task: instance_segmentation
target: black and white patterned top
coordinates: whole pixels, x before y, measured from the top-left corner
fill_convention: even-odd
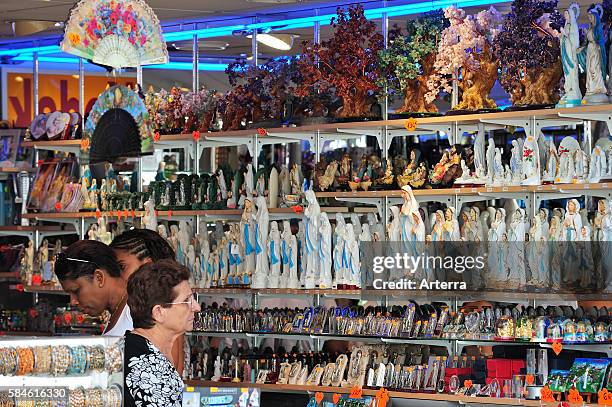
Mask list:
[[[157,349],[149,340],[137,334],[126,332],[125,339],[124,372],[124,407],[181,407],[184,384],[179,374],[166,356]]]

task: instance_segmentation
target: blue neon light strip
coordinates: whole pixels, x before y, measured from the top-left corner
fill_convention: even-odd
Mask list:
[[[179,41],[192,39],[195,34],[200,38],[210,38],[228,36],[237,31],[259,29],[273,29],[278,31],[312,27],[317,20],[322,25],[329,25],[331,19],[336,14],[327,14],[325,15],[249,24],[243,24],[212,28],[197,29],[177,32],[169,32],[164,34],[165,41]],[[510,2],[508,0],[436,0],[432,1],[365,10],[366,19],[374,19],[381,18],[384,12],[388,17],[401,16],[421,13],[447,7],[453,5],[460,7],[472,7]],[[18,49],[0,50],[0,56],[7,55],[18,55],[26,53],[38,52],[42,54],[47,53],[56,53],[60,52],[59,46],[51,45],[52,46],[31,47]]]
[[[182,62],[170,62],[165,64],[151,65],[143,66],[143,69],[156,69],[179,70],[192,70],[192,63]],[[79,64],[79,59],[72,57],[56,57],[40,56],[38,58],[39,62],[60,63],[75,64]],[[219,63],[199,63],[199,69],[203,71],[215,71],[220,72],[225,71],[228,65]],[[16,61],[32,61],[34,57],[30,54],[25,55],[21,55],[12,59]]]

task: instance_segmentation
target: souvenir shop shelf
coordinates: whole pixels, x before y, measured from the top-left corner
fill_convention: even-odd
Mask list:
[[[480,405],[509,405],[520,406],[539,407],[548,404],[537,400],[514,399],[510,398],[478,397],[471,397],[446,394],[389,391],[389,397],[392,399],[410,399],[430,401],[436,401],[453,402],[459,405],[464,405],[473,403]],[[285,384],[270,384],[235,382],[224,382],[192,380],[185,380],[186,386],[199,387],[254,387],[266,392],[287,393],[318,392],[344,394],[349,394],[352,389],[343,387],[312,386],[308,386]],[[362,395],[375,396],[378,389],[362,389]],[[553,403],[555,405],[559,403]]]
[[[123,345],[119,337],[83,337],[57,337],[53,338],[33,337],[5,337],[0,340],[0,354],[3,362],[0,368],[0,376],[3,388],[0,395],[3,399],[9,398],[16,403],[11,405],[34,405],[40,402],[46,405],[51,400],[80,401],[80,405],[85,405],[85,399],[90,407],[118,407],[122,405],[123,365]],[[15,390],[23,389],[31,391],[7,393],[10,388]]]
[[[28,285],[23,287],[23,291],[31,293],[45,294],[64,295],[66,296],[70,295],[59,287],[47,286],[40,286]]]

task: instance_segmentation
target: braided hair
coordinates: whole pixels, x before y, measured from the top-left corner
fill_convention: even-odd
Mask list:
[[[164,259],[175,260],[175,253],[173,249],[165,239],[160,236],[157,232],[147,229],[138,229],[134,228],[126,231],[120,235],[116,236],[109,246],[114,249],[128,252],[129,254],[137,256],[140,261],[149,258],[154,262]]]

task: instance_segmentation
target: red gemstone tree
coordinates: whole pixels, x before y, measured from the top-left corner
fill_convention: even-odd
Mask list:
[[[294,90],[295,96],[305,98],[315,93],[333,91],[342,101],[342,106],[334,115],[340,118],[363,117],[371,116],[371,106],[373,102],[373,98],[379,90],[377,82],[380,76],[380,69],[377,63],[378,52],[383,48],[383,37],[376,32],[377,28],[375,23],[366,19],[362,5],[349,6],[347,11],[341,8],[337,10],[338,17],[332,18],[331,24],[334,29],[334,36],[318,45],[308,41],[304,43],[302,56],[298,62],[302,81]]]

